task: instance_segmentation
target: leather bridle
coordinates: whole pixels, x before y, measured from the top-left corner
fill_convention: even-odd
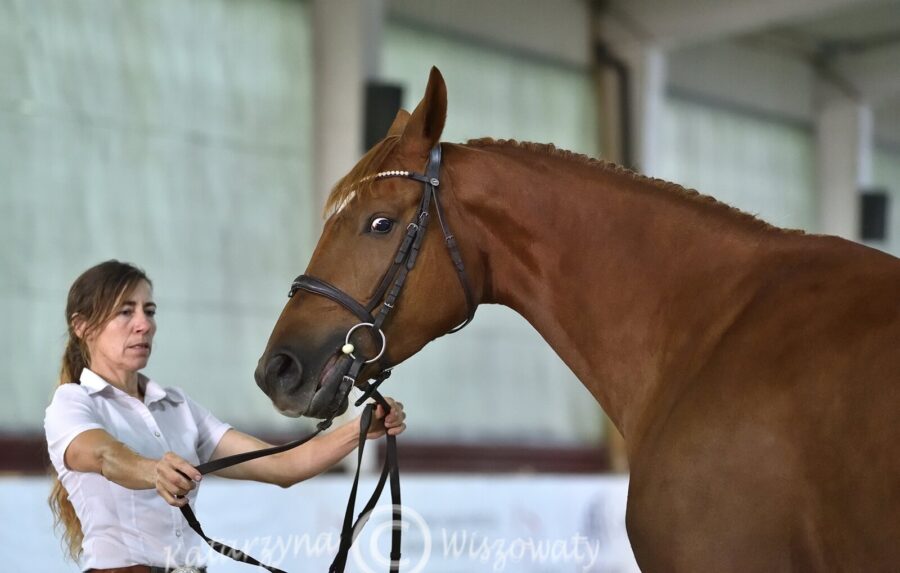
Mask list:
[[[365,306],[343,291],[327,282],[309,275],[300,275],[293,281],[288,297],[292,297],[300,290],[325,297],[339,304],[356,316],[361,321],[348,330],[342,352],[353,360],[343,376],[330,408],[330,415],[318,424],[315,432],[303,438],[283,445],[219,459],[195,467],[203,475],[244,462],[291,449],[305,443],[329,427],[354,385],[364,390],[362,395],[355,403],[357,407],[372,397],[388,415],[391,407],[378,391],[378,386],[390,376],[390,369],[384,369],[372,378],[372,382],[357,380],[363,367],[380,359],[386,350],[387,340],[383,328],[417,260],[433,206],[443,233],[446,246],[464,292],[467,306],[467,316],[463,322],[448,332],[457,332],[472,321],[476,306],[459,248],[442,215],[438,193],[440,183],[441,147],[439,142],[430,152],[425,174],[407,171],[385,171],[372,175],[368,179],[408,178],[425,184],[417,214],[406,228],[406,233],[396,252],[392,262],[380,281],[372,299]],[[371,497],[354,522],[353,517],[360,473],[360,464],[366,439],[366,430],[371,422],[374,404],[366,404],[361,418],[357,468],[344,519],[338,552],[328,572],[339,573],[344,571],[350,547],[375,506],[389,478],[392,498],[393,519],[390,573],[398,573],[400,563],[401,517],[400,485],[395,436],[388,435],[385,459],[380,478]],[[244,553],[207,537],[190,507],[187,503],[180,509],[189,524],[214,550],[236,560],[259,566],[274,573],[286,573],[281,570],[264,564]],[[349,339],[358,328],[370,328],[380,335],[382,346],[377,355],[369,359],[353,353],[355,348]],[[376,316],[372,314],[381,304]]]
[[[439,143],[430,152],[425,174],[407,171],[386,171],[370,176],[373,181],[391,178],[404,178],[422,182],[424,187],[419,207],[412,221],[407,225],[406,233],[395,254],[393,261],[384,274],[371,300],[365,306],[340,289],[321,279],[306,274],[298,276],[293,282],[288,296],[292,297],[299,290],[326,297],[347,309],[362,321],[350,329],[345,338],[344,353],[350,355],[354,360],[343,378],[342,385],[337,394],[341,401],[347,394],[342,391],[345,384],[349,387],[355,384],[363,389],[364,393],[358,402],[363,403],[384,379],[385,370],[375,377],[376,383],[372,385],[356,381],[364,365],[380,359],[386,349],[387,338],[382,329],[393,309],[409,275],[416,263],[431,215],[432,204],[442,230],[447,248],[466,299],[467,315],[463,322],[448,332],[458,332],[473,319],[476,307],[466,271],[455,237],[450,231],[442,214],[438,192],[442,153]],[[368,360],[353,355],[353,346],[350,342],[350,336],[357,329],[363,327],[370,328],[381,336],[382,346],[377,356]],[[376,316],[372,312],[380,305]]]

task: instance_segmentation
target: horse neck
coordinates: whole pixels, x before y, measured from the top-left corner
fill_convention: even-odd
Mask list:
[[[750,271],[759,260],[763,241],[768,235],[762,224],[725,207],[618,169],[519,147],[454,147],[455,158],[448,156],[453,194],[467,233],[472,233],[485,265],[481,302],[503,304],[517,311],[535,327],[596,398],[624,436],[629,448],[664,400],[666,392],[696,369],[756,290]]]

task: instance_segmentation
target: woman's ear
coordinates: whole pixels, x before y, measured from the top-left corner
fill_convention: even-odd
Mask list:
[[[74,313],[70,318],[70,322],[72,326],[73,331],[78,338],[84,340],[84,334],[87,326],[86,322],[82,316],[78,313]]]

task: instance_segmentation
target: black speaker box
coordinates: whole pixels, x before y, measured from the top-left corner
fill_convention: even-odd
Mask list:
[[[875,240],[882,241],[887,238],[888,220],[888,209],[889,197],[885,189],[870,189],[861,192],[861,238],[864,240]]]
[[[403,91],[401,86],[371,80],[366,83],[365,92],[364,146],[367,151],[385,136],[402,104]]]

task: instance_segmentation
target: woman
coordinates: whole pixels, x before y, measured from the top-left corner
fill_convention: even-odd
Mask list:
[[[140,373],[150,358],[156,327],[152,283],[141,269],[116,261],[107,261],[87,270],[72,284],[67,303],[68,342],[63,356],[60,383],[46,412],[45,427],[50,458],[58,474],[49,501],[71,555],[88,571],[141,573],[186,565],[189,551],[193,556],[205,554],[203,540],[188,527],[178,508],[195,499],[201,476],[194,467],[203,462],[270,446],[221,422],[178,388],[165,388]],[[358,418],[293,450],[248,462],[216,472],[223,477],[261,481],[287,487],[327,470],[354,449],[358,440],[360,422]],[[373,439],[387,432],[395,436],[405,430],[403,405],[388,399],[392,409],[387,418],[379,406],[366,436]]]

